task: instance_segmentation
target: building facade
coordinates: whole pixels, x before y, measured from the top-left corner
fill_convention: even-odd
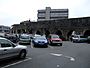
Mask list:
[[[0,33],[10,33],[10,27],[6,26],[0,25]]]
[[[68,17],[68,9],[51,9],[50,7],[46,7],[46,9],[44,10],[38,10],[38,12],[37,17],[38,17],[37,21],[52,20],[61,19],[67,19]]]

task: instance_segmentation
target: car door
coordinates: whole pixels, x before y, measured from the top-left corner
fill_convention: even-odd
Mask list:
[[[1,47],[1,43],[0,46],[0,59],[5,58],[4,50],[5,49]]]
[[[3,39],[1,43],[1,47],[3,51],[3,54],[4,58],[9,57],[16,55],[18,51],[17,48],[13,47],[13,45],[9,40]]]
[[[9,57],[9,52],[7,51],[11,49],[11,46],[6,43],[8,42],[4,39],[0,39],[0,42],[2,54],[0,54],[4,57],[3,58]]]

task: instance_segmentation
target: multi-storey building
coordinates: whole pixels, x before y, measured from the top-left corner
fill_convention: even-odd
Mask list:
[[[37,21],[52,20],[61,19],[67,19],[68,17],[68,9],[51,9],[50,7],[46,7],[46,9],[44,10],[38,10],[38,12],[37,17],[38,17]]]
[[[6,26],[0,25],[0,33],[10,33],[10,27]]]

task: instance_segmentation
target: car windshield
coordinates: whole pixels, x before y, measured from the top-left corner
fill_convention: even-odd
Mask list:
[[[80,38],[88,38],[85,36],[80,36]]]
[[[74,36],[74,38],[79,38],[79,36]]]
[[[19,38],[24,39],[29,39],[29,36],[22,36]]]
[[[9,40],[4,39],[0,39],[0,44],[3,43],[10,43],[15,44],[13,43]]]
[[[5,43],[6,40],[2,39],[0,39],[0,44],[3,43]]]
[[[38,37],[34,39],[38,40],[46,40],[46,38],[42,37]]]
[[[53,35],[52,38],[59,38],[59,36],[57,35]]]

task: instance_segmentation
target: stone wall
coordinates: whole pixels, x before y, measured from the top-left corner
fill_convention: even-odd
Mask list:
[[[46,34],[46,32],[53,33],[57,33],[63,36],[64,36],[67,40],[73,31],[74,31],[78,34],[86,35],[85,34],[87,35],[87,32],[89,36],[90,34],[90,17],[84,17],[82,18],[74,18],[68,19],[58,20],[40,21],[36,22],[24,21],[17,25],[13,25],[12,32],[17,33],[33,33],[33,34],[37,33],[38,30],[41,34]]]

